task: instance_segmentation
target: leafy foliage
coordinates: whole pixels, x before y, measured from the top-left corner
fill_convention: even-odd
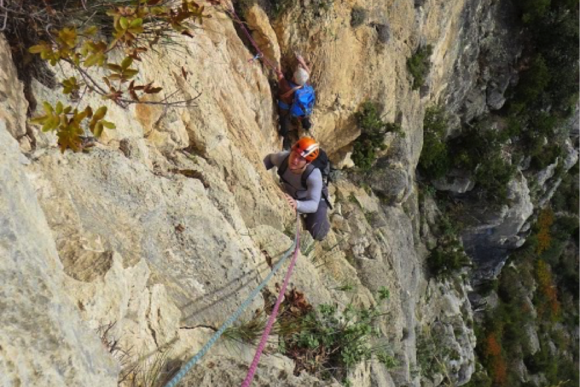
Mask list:
[[[398,367],[398,363],[394,356],[382,346],[372,346],[370,342],[379,337],[379,333],[376,323],[383,314],[378,306],[367,308],[349,304],[341,312],[336,305],[323,304],[314,309],[306,300],[304,294],[293,289],[286,294],[274,330],[280,340],[279,347],[282,352],[296,362],[295,373],[306,371],[324,379],[332,376],[346,383],[348,371],[362,361],[369,359],[374,353],[378,360],[388,368]],[[263,311],[257,311],[251,320],[226,331],[227,337],[252,343],[259,337],[265,324],[265,317]],[[377,294],[377,299],[380,304],[389,299],[390,295],[388,288],[381,287]],[[265,311],[269,312],[272,306],[268,306]]]
[[[354,114],[358,126],[361,130],[361,134],[354,143],[352,159],[356,166],[364,170],[369,170],[377,157],[376,153],[379,149],[384,151],[385,147],[383,143],[386,132],[394,132],[402,135],[403,133],[399,125],[392,123],[385,123],[381,118],[378,112],[378,108],[377,104],[368,101],[363,104],[361,110]]]
[[[412,76],[413,80],[412,89],[415,90],[419,88],[424,85],[427,76],[430,70],[431,65],[430,58],[432,51],[432,45],[427,45],[425,46],[420,46],[416,51],[411,57],[407,59],[407,68]]]
[[[447,368],[448,363],[460,360],[460,355],[455,348],[449,346],[444,339],[446,334],[437,323],[430,326],[425,326],[420,329],[416,327],[416,342],[417,354],[416,358],[419,372],[425,379],[431,379],[435,374],[439,374],[443,375],[443,385],[452,385]]]
[[[447,145],[445,138],[448,124],[445,113],[442,109],[435,107],[431,107],[426,110],[423,123],[424,135],[424,142],[419,162],[419,166],[426,176],[432,179],[436,179],[442,177],[448,172],[450,165],[450,159]]]
[[[466,127],[459,136],[446,141],[445,137],[449,124],[445,113],[441,108],[432,107],[427,109],[424,119],[424,143],[418,167],[428,179],[436,179],[444,177],[451,168],[463,170],[470,173],[477,187],[491,203],[502,204],[507,202],[508,184],[512,179],[516,171],[516,165],[504,155],[503,148],[505,143],[518,128],[515,124],[502,131],[492,128],[488,122],[482,121]]]
[[[45,102],[43,105],[45,114],[31,120],[32,123],[40,124],[44,132],[56,130],[59,141],[58,142],[62,152],[69,148],[74,151],[78,151],[82,149],[81,137],[84,132],[81,126],[85,120],[89,121],[88,126],[91,132],[97,137],[101,135],[103,128],[114,129],[116,125],[103,119],[107,111],[106,107],[101,107],[93,114],[92,108],[88,106],[82,112],[69,106],[63,106],[62,102],[57,102],[56,108]]]
[[[515,95],[510,108],[522,115],[527,115],[536,111],[548,109],[555,115],[565,116],[571,114],[578,95],[578,42],[579,36],[578,15],[578,2],[571,0],[519,0],[515,3],[521,13],[521,19],[527,30],[527,55],[521,58],[520,65],[524,68],[520,82],[513,91]]]
[[[557,291],[554,285],[553,277],[550,269],[546,262],[540,259],[536,263],[536,277],[540,293],[539,296],[544,299],[543,302],[548,306],[551,319],[558,319],[560,312],[560,304],[558,300]],[[545,311],[541,307],[540,312]]]
[[[370,346],[371,337],[379,338],[379,332],[376,326],[377,319],[383,315],[378,307],[364,308],[358,308],[350,303],[341,313],[335,305],[323,304],[303,317],[300,322],[301,330],[297,333],[285,338],[286,355],[297,361],[297,371],[304,369],[312,373],[317,373],[324,378],[331,374],[340,380],[345,378],[349,370],[362,361],[369,359],[376,349]],[[382,360],[392,367],[396,366],[392,359],[382,350],[380,354]],[[382,289],[378,295],[379,301],[385,301],[389,296],[388,291]]]
[[[518,84],[516,91],[515,105],[512,105],[517,109],[523,109],[525,105],[535,101],[550,82],[550,75],[549,70],[544,59],[541,55],[538,55],[532,63],[529,69],[522,74],[520,82]]]
[[[78,107],[85,93],[96,93],[122,107],[126,107],[132,103],[142,103],[142,95],[159,93],[162,88],[153,86],[153,82],[138,85],[135,79],[139,72],[138,67],[134,67],[134,61],[142,61],[142,55],[172,33],[193,36],[194,23],[201,24],[209,15],[204,14],[204,8],[191,0],[182,0],[177,4],[161,0],[102,0],[90,4],[57,0],[43,6],[32,1],[26,0],[18,4],[14,3],[5,8],[8,20],[7,31],[12,47],[28,46],[27,52],[19,51],[21,56],[27,58],[26,63],[33,61],[35,57],[25,57],[29,54],[35,55],[52,66],[66,64],[74,74],[62,81],[62,92],[76,103],[76,107],[66,106],[61,102],[50,108],[44,103],[45,115],[33,119],[33,123],[42,124],[45,131],[54,130],[58,137],[61,150],[71,149],[77,151],[82,149],[81,140],[84,128],[88,128],[95,137],[99,137],[104,128],[113,129],[115,125],[103,119],[107,108],[88,106],[79,112]],[[159,104],[185,106],[188,101],[164,101]],[[120,56],[121,60],[117,63],[112,59]],[[33,25],[29,31],[23,31]]]
[[[437,277],[447,277],[457,272],[466,267],[471,265],[471,261],[464,251],[463,246],[457,234],[457,228],[447,216],[442,215],[439,219],[437,246],[429,253],[427,261],[431,274]]]
[[[546,209],[541,211],[538,219],[537,226],[539,229],[536,236],[537,242],[536,253],[541,254],[549,248],[552,241],[551,231],[551,227],[554,222],[554,218],[553,213],[550,209]]]

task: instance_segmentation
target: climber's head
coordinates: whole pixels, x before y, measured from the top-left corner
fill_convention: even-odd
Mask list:
[[[295,71],[293,75],[293,82],[300,86],[304,86],[307,82],[309,78],[309,76],[308,72],[304,69],[300,67],[298,67]]]
[[[289,166],[290,170],[296,173],[301,172],[305,167],[305,166],[313,161],[318,157],[319,153],[319,146],[314,139],[308,137],[304,137],[299,140],[292,146],[290,155],[289,160]]]

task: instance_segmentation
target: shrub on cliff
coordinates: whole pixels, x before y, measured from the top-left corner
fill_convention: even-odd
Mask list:
[[[348,372],[363,361],[370,359],[373,355],[388,368],[397,367],[397,360],[386,351],[384,345],[376,345],[379,338],[378,321],[386,313],[382,311],[381,302],[386,302],[390,296],[389,290],[382,286],[376,294],[377,304],[371,307],[357,306],[350,303],[341,311],[336,305],[323,304],[315,308],[307,302],[304,294],[294,289],[286,293],[274,330],[279,340],[279,350],[285,355],[295,361],[295,373],[305,371],[325,380],[333,377],[348,385]],[[226,331],[226,338],[254,343],[261,334],[266,322],[265,314],[272,312],[267,310],[257,312],[252,319]]]
[[[419,168],[423,171],[427,178],[436,179],[444,176],[448,171],[450,167],[450,159],[447,144],[445,140],[448,125],[448,121],[442,108],[432,107],[426,110],[423,123],[424,136],[424,140],[419,162]]]
[[[386,132],[392,132],[402,134],[400,126],[393,123],[385,123],[381,118],[378,112],[378,105],[367,100],[362,106],[360,110],[355,115],[357,125],[361,131],[361,135],[355,140],[353,152],[351,157],[356,166],[364,170],[369,170],[377,157],[376,150],[384,150],[385,146],[383,142]]]
[[[535,103],[539,96],[550,82],[550,73],[545,61],[541,55],[538,55],[527,70],[522,72],[520,80],[515,90],[515,94],[510,108],[514,113],[518,113],[525,109],[529,103],[530,104]]]
[[[430,61],[430,57],[432,53],[432,45],[427,45],[425,46],[420,46],[416,51],[411,57],[407,59],[407,66],[408,70],[412,76],[413,80],[412,89],[415,90],[419,88],[424,85],[427,76],[430,70],[431,63]]]
[[[367,18],[367,10],[359,6],[354,6],[351,12],[351,19],[350,24],[352,28],[355,28],[360,26],[364,24]]]
[[[549,9],[551,0],[520,0],[515,2],[518,8],[522,14],[522,20],[526,23],[530,23],[544,17]]]
[[[427,263],[431,274],[436,277],[446,277],[451,276],[466,267],[471,266],[471,261],[465,252],[461,241],[458,235],[459,230],[456,224],[446,215],[442,215],[438,220],[438,224],[435,230],[433,230],[437,237],[437,245],[430,253],[427,259]]]

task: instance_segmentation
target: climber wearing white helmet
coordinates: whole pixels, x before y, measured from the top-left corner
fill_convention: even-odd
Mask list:
[[[288,149],[291,142],[288,136],[290,129],[292,119],[300,121],[303,129],[308,130],[312,127],[310,119],[315,98],[314,89],[308,83],[310,76],[310,70],[301,55],[295,55],[299,65],[293,73],[292,81],[288,81],[284,76],[281,70],[277,69],[277,74],[279,85],[279,97],[278,104],[279,108],[280,134],[284,139],[284,149]]]

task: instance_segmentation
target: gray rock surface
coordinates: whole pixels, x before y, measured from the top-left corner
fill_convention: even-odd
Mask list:
[[[0,258],[0,281],[2,285],[0,294],[0,386],[51,386],[58,387],[68,385],[91,386],[117,386],[117,365],[102,345],[96,332],[81,321],[78,311],[63,288],[64,273],[51,232],[44,213],[37,200],[35,191],[24,172],[24,165],[27,161],[20,152],[16,141],[7,130],[5,121],[0,118]]]
[[[477,203],[472,203],[472,211],[469,217],[477,219],[479,223],[465,228],[463,232],[462,237],[466,251],[478,265],[476,278],[493,278],[504,263],[509,251],[522,243],[522,237],[519,235],[528,218],[532,215],[534,207],[526,179],[520,172],[509,184],[508,191],[509,205],[505,205],[498,208],[490,208],[485,204],[478,207]]]
[[[440,191],[448,191],[452,193],[461,194],[468,192],[474,188],[475,184],[471,178],[467,175],[458,171],[452,171],[447,175],[440,179],[434,180],[432,183],[435,188]]]

